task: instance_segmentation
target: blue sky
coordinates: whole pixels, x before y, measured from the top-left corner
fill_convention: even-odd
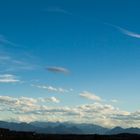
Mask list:
[[[73,118],[82,122],[86,122],[99,124],[101,123],[105,126],[110,127],[118,125],[122,125],[125,127],[134,125],[139,127],[138,122],[140,118],[135,120],[140,114],[139,108],[140,104],[140,85],[139,87],[140,79],[140,27],[139,12],[140,14],[139,4],[139,0],[128,1],[116,0],[66,0],[26,0],[22,1],[14,0],[0,0],[0,87],[0,109],[3,113],[0,119],[5,120],[27,121],[42,120],[41,116],[37,115],[37,112],[42,112],[45,117],[44,121],[73,121]],[[87,105],[91,111],[90,120],[85,114]],[[23,109],[22,111],[16,107],[20,108],[23,104],[32,110]],[[101,106],[105,114],[100,113],[94,114]],[[46,108],[55,114],[47,114],[48,110]],[[52,111],[61,109],[62,112],[54,112]],[[125,118],[127,118],[123,125],[121,121]],[[70,115],[75,113],[74,118]],[[68,114],[70,118],[66,120]],[[80,115],[80,120],[76,118]],[[4,108],[11,108],[6,110]],[[95,116],[94,120],[91,119]],[[109,117],[111,119],[105,119]]]

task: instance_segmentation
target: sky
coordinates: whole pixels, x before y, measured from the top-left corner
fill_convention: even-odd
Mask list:
[[[128,127],[140,127],[140,77],[140,22],[139,18],[140,8],[139,10],[140,0],[105,0],[19,0],[0,0],[0,120],[22,122],[41,121],[87,123],[98,124],[107,127],[113,127],[117,126]]]

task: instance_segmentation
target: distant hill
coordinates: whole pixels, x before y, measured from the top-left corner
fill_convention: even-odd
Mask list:
[[[116,127],[112,129],[105,134],[110,134],[108,135],[116,134],[125,133],[134,134],[140,134],[140,128],[128,128],[124,129],[120,127]]]
[[[20,123],[8,122],[0,121],[0,128],[4,128],[16,131],[27,131],[39,133],[50,134],[103,134],[111,135],[125,133],[136,134],[140,134],[140,128],[129,128],[125,129],[120,127],[116,127],[112,129],[110,129],[100,126],[92,124],[88,124],[84,123],[80,124],[72,123],[65,122],[67,123],[53,122],[38,122],[24,123]]]
[[[42,128],[46,128],[50,127],[55,129],[57,132],[59,128],[61,131],[62,129],[66,128],[64,129],[68,129],[72,130],[72,128],[76,130],[77,128],[77,131],[72,131],[72,132],[80,134],[82,133],[83,134],[104,134],[108,131],[110,130],[108,129],[97,125],[89,124],[82,123],[82,124],[71,123],[65,122],[67,123],[53,122],[32,122],[29,124],[36,126],[38,126]]]
[[[4,128],[16,131],[30,131],[38,133],[54,134],[79,134],[83,132],[75,126],[72,126],[68,127],[62,124],[56,125],[47,125],[41,126],[42,122],[39,126],[39,123],[38,125],[35,123],[18,123],[8,122],[0,121],[0,128]]]

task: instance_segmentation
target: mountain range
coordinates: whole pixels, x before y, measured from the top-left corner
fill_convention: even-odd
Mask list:
[[[140,134],[140,128],[127,128],[125,129],[121,127],[116,127],[112,129],[106,128],[98,125],[82,123],[83,124],[79,124],[67,122],[62,123],[58,122],[40,122],[22,123],[10,122],[0,121],[0,128],[4,128],[16,131],[30,131],[38,133],[53,134],[103,134],[111,135],[125,133],[136,134]]]

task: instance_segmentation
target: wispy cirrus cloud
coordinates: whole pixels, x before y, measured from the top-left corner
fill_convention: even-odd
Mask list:
[[[123,28],[119,27],[117,27],[122,33],[128,36],[140,39],[140,34],[133,32]]]
[[[60,7],[56,6],[50,6],[52,7],[47,7],[47,8],[43,10],[47,12],[59,13],[63,14],[72,15],[72,13]]]
[[[56,87],[48,85],[38,85],[32,84],[31,86],[35,87],[46,90],[50,92],[57,93],[67,93],[73,91],[73,89],[65,89],[60,87]]]
[[[129,30],[116,25],[111,24],[107,23],[105,23],[105,24],[113,27],[120,31],[121,33],[131,37],[140,39],[140,33],[133,32]]]
[[[11,57],[7,56],[2,55],[1,57],[0,55],[0,61],[5,61],[11,59],[9,58]]]
[[[0,83],[16,83],[21,81],[14,75],[10,74],[9,74],[2,74],[4,75],[0,75]]]
[[[13,42],[8,39],[4,35],[0,34],[0,65],[1,63],[0,67],[0,71],[3,72],[19,71],[24,70],[31,70],[35,69],[39,67],[39,65],[34,62],[37,62],[33,59],[37,59],[31,55],[27,49],[28,48],[23,45],[20,45]]]
[[[36,65],[32,63],[23,58],[22,59],[24,59],[25,60],[21,60],[21,59],[22,58],[14,57],[8,54],[2,53],[0,53],[0,65],[1,63],[0,71],[5,72],[17,71],[21,70],[19,71],[24,70],[32,70],[37,68],[37,65]]]
[[[68,74],[69,72],[69,70],[63,67],[54,66],[50,66],[45,69],[47,70],[54,73],[61,73]]]
[[[19,47],[21,46],[17,44],[12,42],[13,41],[8,40],[5,36],[0,34],[0,44],[5,45],[6,45],[14,47]]]
[[[95,101],[102,101],[102,99],[98,96],[90,92],[86,91],[83,92],[79,94],[79,95],[84,98]]]

